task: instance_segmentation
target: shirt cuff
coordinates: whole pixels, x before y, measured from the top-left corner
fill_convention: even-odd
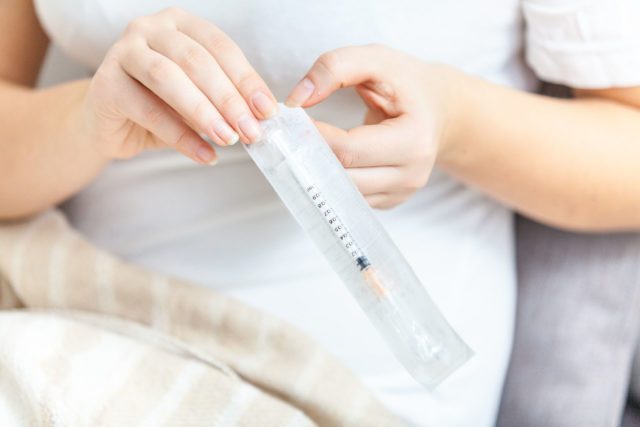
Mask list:
[[[640,43],[632,46],[624,45],[599,49],[585,49],[581,46],[577,46],[573,49],[565,46],[561,48],[529,42],[527,53],[527,61],[539,78],[547,82],[561,84],[576,88],[592,89],[620,87],[640,86]]]
[[[523,0],[523,10],[527,29],[526,54],[527,62],[541,80],[573,87],[595,89],[600,88],[640,86],[640,0]]]

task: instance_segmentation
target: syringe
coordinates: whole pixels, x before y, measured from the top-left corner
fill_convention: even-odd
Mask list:
[[[271,136],[271,142],[275,145],[282,155],[289,169],[297,182],[307,195],[316,208],[321,212],[322,217],[342,246],[351,257],[367,282],[374,288],[379,296],[384,295],[384,286],[378,278],[369,260],[337,213],[318,186],[312,179],[308,172],[302,168],[296,160],[283,139],[284,137],[283,131],[277,130]]]
[[[466,361],[472,353],[443,317],[410,265],[386,232],[312,121],[302,109],[280,105],[278,117],[260,123],[265,134],[263,140],[244,146],[293,216],[325,256],[327,261],[342,280],[398,359],[417,380],[429,387],[433,387]]]

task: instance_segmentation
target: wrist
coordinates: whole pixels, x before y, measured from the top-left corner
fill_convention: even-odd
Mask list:
[[[438,148],[436,162],[439,166],[446,166],[450,164],[465,151],[464,144],[469,140],[465,135],[465,130],[468,122],[471,99],[474,93],[475,78],[455,68],[446,66],[445,74],[442,78],[442,93],[443,101],[441,107],[440,132],[438,142]]]
[[[65,116],[66,121],[65,124],[77,153],[81,154],[83,159],[98,166],[106,166],[114,157],[108,154],[103,148],[96,137],[93,127],[93,120],[87,104],[87,93],[89,89],[90,80],[73,82],[73,93],[70,97],[69,107]]]

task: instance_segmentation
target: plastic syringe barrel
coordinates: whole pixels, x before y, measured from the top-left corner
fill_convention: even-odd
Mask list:
[[[302,168],[300,164],[290,150],[287,142],[288,134],[284,129],[272,129],[268,137],[271,143],[282,155],[285,163],[299,186],[303,188],[306,194],[337,240],[362,271],[370,266],[370,262],[343,222],[330,202],[324,195],[316,181],[319,181],[310,176],[306,169]]]
[[[305,112],[299,108],[290,108],[280,105],[278,114],[275,118],[261,122],[265,137],[261,141],[245,146],[249,154],[293,216],[314,242],[350,291],[397,358],[414,378],[428,388],[434,387],[471,357],[472,352],[445,319],[404,257],[388,235],[362,195],[353,184],[342,166]],[[344,228],[345,235],[330,227],[337,222]],[[318,192],[324,204],[319,206],[312,197]],[[327,208],[336,220],[332,224],[327,219]]]

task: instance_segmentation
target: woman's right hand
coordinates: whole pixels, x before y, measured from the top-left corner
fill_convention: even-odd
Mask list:
[[[172,147],[199,163],[214,164],[217,158],[215,151],[200,135],[206,136],[219,145],[230,145],[241,139],[247,143],[257,141],[261,132],[257,119],[268,118],[276,112],[277,106],[274,96],[234,42],[213,24],[179,9],[170,8],[151,16],[138,18],[131,22],[122,36],[111,48],[90,83],[84,103],[83,134],[96,144],[99,150],[109,158],[129,158],[148,148],[167,146]]]

